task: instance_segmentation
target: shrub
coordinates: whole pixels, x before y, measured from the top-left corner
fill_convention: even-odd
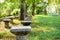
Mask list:
[[[4,37],[4,34],[2,33],[0,33],[0,39]]]

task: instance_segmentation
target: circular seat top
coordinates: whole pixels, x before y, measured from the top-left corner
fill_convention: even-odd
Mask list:
[[[10,31],[14,33],[21,32],[30,32],[31,30],[31,26],[15,26],[11,28]]]

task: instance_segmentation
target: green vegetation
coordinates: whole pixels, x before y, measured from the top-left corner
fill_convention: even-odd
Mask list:
[[[3,33],[0,33],[0,39],[3,38],[4,34],[3,36]]]
[[[26,36],[28,37],[28,40],[56,40],[59,39],[60,40],[60,0],[26,0],[24,1],[24,0],[4,0],[4,2],[1,2],[1,0],[0,0],[0,18],[4,18],[9,16],[19,16],[19,18],[13,19],[13,23],[11,23],[13,25],[15,24],[15,25],[20,25],[21,24],[21,21],[20,21],[22,19],[24,20],[24,19],[29,19],[32,15],[33,19],[32,19],[32,24],[31,25],[32,26],[32,32]],[[10,30],[7,30],[6,32],[5,31],[4,32],[0,32],[0,39],[4,37],[15,37],[15,35],[12,34],[10,31]],[[2,21],[2,19],[0,19],[0,23]],[[1,28],[3,30],[3,27]],[[24,5],[22,5],[24,3]],[[36,15],[36,16],[35,16]],[[20,19],[20,20],[19,19]],[[3,24],[3,23],[2,23]],[[9,24],[10,24],[10,23]],[[1,26],[1,25],[0,25]],[[4,26],[4,25],[3,26]],[[1,30],[0,30],[1,31]]]
[[[7,38],[15,37],[14,33],[13,35],[9,30],[7,30],[3,32],[0,32],[0,39],[8,37]]]
[[[53,16],[41,15],[36,15],[38,16],[34,16],[32,22],[31,26],[32,24],[32,32],[31,33],[27,35],[28,39],[29,40],[55,40],[57,37],[57,39],[60,38],[60,16]],[[14,37],[14,35],[9,32],[7,32],[7,33],[3,35],[6,37]],[[0,37],[3,37],[2,34]]]
[[[32,23],[32,28],[33,26],[31,34],[28,36],[30,36],[29,39],[32,40],[55,40],[57,37],[57,39],[60,38],[60,16],[53,16],[41,15],[42,16],[38,15],[40,16],[34,16]]]

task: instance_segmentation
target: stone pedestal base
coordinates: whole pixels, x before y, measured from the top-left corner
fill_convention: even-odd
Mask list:
[[[5,28],[7,28],[8,30],[9,26],[9,22],[7,22],[9,21],[5,22]]]
[[[26,40],[26,35],[20,36],[22,35],[17,35],[16,38],[16,40]]]
[[[12,31],[10,32],[16,35],[16,40],[27,40],[26,37],[26,35],[30,33],[31,31],[31,26],[17,26],[15,27],[16,26],[12,27],[10,31]]]

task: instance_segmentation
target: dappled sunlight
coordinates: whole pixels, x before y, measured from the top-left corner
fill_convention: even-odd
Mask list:
[[[51,24],[54,22],[47,22]]]
[[[35,40],[39,40],[38,35],[37,37],[36,35]]]
[[[36,22],[34,23],[39,23],[39,21],[34,19],[35,20],[31,23]]]
[[[60,16],[52,16],[40,15],[42,16],[38,15],[40,16],[36,15],[35,17],[37,17],[33,19],[32,24],[34,27],[43,27],[41,26],[46,27],[44,26],[51,27],[59,27],[60,25],[59,21],[60,23]],[[47,17],[42,17],[45,16]],[[36,26],[37,25],[39,26]]]
[[[18,24],[17,25],[22,23],[17,19],[15,19],[13,20],[14,24]]]
[[[47,38],[47,40],[52,40],[52,38]]]
[[[51,17],[53,16],[45,15],[36,15],[36,17]]]
[[[32,17],[33,19],[38,17],[35,16]]]
[[[52,32],[56,30],[56,28],[50,27],[41,27],[37,28],[33,28],[32,31],[44,32]]]
[[[53,17],[51,16],[40,16],[43,17]]]
[[[3,3],[4,1],[5,0],[0,0],[0,3]]]

